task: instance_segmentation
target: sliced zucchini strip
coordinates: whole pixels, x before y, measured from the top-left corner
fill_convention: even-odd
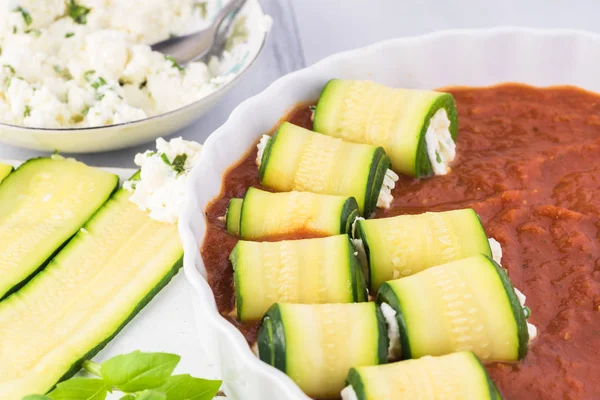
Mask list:
[[[227,231],[235,235],[239,235],[240,223],[241,212],[243,203],[243,199],[234,198],[230,200],[228,208],[226,213],[225,222]]]
[[[106,201],[118,185],[118,176],[86,165],[74,159],[56,158],[38,158],[27,161],[5,179],[0,186],[0,299],[18,289],[29,279],[45,266],[47,262],[84,224]]]
[[[169,281],[181,266],[183,251],[176,225],[158,222],[150,217],[129,200],[130,193],[122,189],[115,193],[43,270],[23,288],[0,303],[0,399],[20,399],[29,393],[45,393],[62,378],[68,377],[79,370],[81,361],[91,358],[109,342]]]
[[[401,347],[403,358],[417,358],[427,355],[441,355],[467,350],[473,351],[482,361],[517,361],[526,356],[529,337],[524,311],[504,269],[487,256],[478,255],[431,268],[412,276],[386,282],[381,286],[377,299],[378,304],[387,303],[396,313],[401,339]]]
[[[0,163],[0,184],[13,170],[13,169],[12,165],[11,165]]]
[[[494,400],[502,399],[500,395],[485,369],[474,353],[468,351],[464,351],[438,357],[424,357],[417,360],[409,360],[385,365],[373,366],[357,366],[349,370],[347,378],[347,385],[341,392],[342,400],[400,400],[404,399],[435,400],[461,399]]]
[[[226,217],[226,223],[228,231],[234,234],[239,234],[243,239],[254,240],[274,238],[280,238],[291,235],[300,234],[311,236],[328,236],[349,233],[352,225],[358,214],[358,206],[354,198],[328,195],[323,195],[306,192],[273,193],[254,188],[249,188],[243,200],[239,199],[232,199]],[[238,215],[235,203],[231,208],[233,201],[242,205]]]
[[[354,254],[354,249],[347,234],[324,238],[271,242],[253,242],[241,240],[237,243],[230,256],[234,271],[237,316],[240,321],[259,321],[265,313],[275,302],[286,302],[308,304],[363,302],[367,300],[366,287],[360,266]]]
[[[456,153],[455,143],[458,130],[456,104],[451,94],[433,91],[408,89],[393,89],[374,82],[332,79],[326,84],[322,92],[314,114],[314,130],[327,135],[358,143],[364,143],[383,147],[390,158],[393,170],[399,173],[416,177],[447,174]]]
[[[264,149],[260,165],[261,184],[278,191],[288,192],[293,190],[333,195],[352,196],[357,200],[360,212],[368,216],[374,212],[378,203],[382,206],[389,206],[391,194],[397,175],[387,172],[390,167],[389,159],[381,147],[344,142],[345,141],[316,133],[284,121]]]
[[[357,243],[359,249],[363,248],[369,263],[369,289],[376,291],[383,282],[414,274],[427,268],[478,254],[492,255],[488,239],[477,213],[472,209],[463,209],[444,212],[429,212],[417,215],[403,215],[395,217],[367,220],[357,219],[355,237],[361,241]]]
[[[289,375],[309,397],[322,399],[339,398],[348,370],[352,367],[387,363],[388,340],[383,317],[374,302],[369,303],[308,305],[304,304],[276,304],[271,307],[263,319],[257,338],[260,359]]]

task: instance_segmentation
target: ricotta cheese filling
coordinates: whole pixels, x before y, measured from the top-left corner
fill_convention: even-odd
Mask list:
[[[377,208],[389,208],[393,199],[392,191],[395,187],[395,183],[399,180],[399,176],[393,171],[387,168],[383,183],[383,184],[378,197],[377,204]]]
[[[498,241],[493,238],[488,239],[492,255],[493,260],[498,264],[501,265],[502,254],[502,250],[501,245]]]
[[[150,217],[159,221],[173,224],[177,223],[186,195],[186,182],[190,171],[199,160],[202,146],[198,143],[177,138],[172,139],[168,142],[160,138],[156,140],[156,151],[148,151],[136,155],[134,161],[140,168],[140,180],[128,180],[123,184],[123,188],[131,192],[130,200],[138,206],[141,210],[149,212]]]
[[[450,170],[449,164],[453,161],[456,155],[456,145],[450,133],[450,121],[445,109],[441,108],[431,117],[425,136],[427,151],[432,168],[435,175],[446,175]]]
[[[261,139],[257,145],[257,152],[256,165],[260,167],[262,160],[263,154],[270,137],[269,135],[262,135]]]
[[[401,353],[401,346],[400,339],[399,326],[396,317],[396,311],[390,306],[385,302],[381,304],[380,308],[386,322],[388,329],[388,337],[389,341],[388,350],[388,361],[394,361],[400,359]]]
[[[220,60],[214,57],[207,63],[195,62],[182,66],[169,57],[151,50],[149,44],[206,27],[217,12],[222,2],[218,0],[199,1],[194,0],[53,0],[10,0],[0,6],[0,122],[30,127],[51,128],[90,127],[122,123],[146,118],[176,109],[207,96],[228,82],[236,75],[249,51],[246,44],[248,33],[245,19],[241,16],[234,25],[226,46],[226,52]]]
[[[357,394],[351,385],[349,385],[344,388],[341,392],[341,396],[342,400],[358,400]]]

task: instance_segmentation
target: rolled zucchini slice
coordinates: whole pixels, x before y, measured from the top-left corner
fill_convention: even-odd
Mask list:
[[[226,225],[229,232],[240,235],[242,239],[252,240],[281,238],[292,235],[317,236],[329,236],[350,233],[352,224],[358,215],[358,206],[354,197],[347,197],[317,194],[304,192],[273,193],[250,187],[243,199],[232,199],[226,215]]]
[[[452,94],[426,90],[402,89],[393,89],[374,82],[333,79],[327,83],[322,92],[314,116],[314,130],[327,135],[358,143],[364,143],[383,147],[391,160],[392,168],[395,172],[416,177],[445,174],[449,172],[449,166],[455,157],[456,149],[455,144],[458,130],[456,106]]]
[[[357,220],[355,232],[357,247],[365,252],[369,267],[369,289],[376,291],[383,282],[417,273],[427,268],[479,254],[492,255],[489,241],[477,214],[472,208],[442,212],[429,212],[417,215],[403,215],[395,217],[369,220]]]
[[[230,256],[234,271],[237,316],[240,321],[256,321],[261,319],[265,313],[274,303],[283,302],[307,304],[340,303],[362,302],[367,301],[367,294],[365,280],[348,235],[338,235],[325,238],[272,242],[253,242],[241,240],[237,243]]]
[[[391,201],[391,190],[398,178],[390,169],[390,161],[382,147],[344,142],[339,139],[319,134],[292,124],[288,122],[284,122],[266,144],[265,149],[259,142],[259,149],[263,150],[260,165],[260,178],[263,185],[278,191],[287,192],[292,190],[342,196],[351,196],[355,198],[362,214],[369,216],[374,212],[377,206],[388,207]]]
[[[419,358],[426,355],[437,356],[465,350],[473,351],[482,361],[516,361],[525,357],[530,339],[524,309],[504,269],[487,256],[479,255],[428,269],[412,276],[387,282],[382,285],[377,296],[377,302],[383,306],[387,304],[395,311],[400,335],[402,358]]]
[[[13,170],[13,169],[12,165],[11,165],[0,163],[0,184]]]
[[[409,360],[385,365],[373,366],[358,366],[350,369],[347,379],[347,386],[343,389],[341,394],[342,400],[402,400],[406,399],[423,400],[440,400],[457,399],[498,400],[503,399],[476,355],[468,351],[464,351],[438,357],[424,357],[417,360]]]
[[[387,362],[388,339],[384,319],[375,303],[367,303],[306,305],[302,304],[276,304],[271,307],[264,317],[258,333],[257,343],[260,359],[284,372],[293,379],[308,396],[321,399],[339,398],[340,392],[343,388],[348,371],[352,367],[381,364]]]

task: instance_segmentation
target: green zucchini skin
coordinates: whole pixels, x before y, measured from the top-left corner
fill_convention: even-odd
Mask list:
[[[354,197],[349,197],[344,206],[341,214],[340,223],[340,234],[350,234],[352,229],[352,225],[356,219],[359,215],[359,209],[357,201]]]
[[[402,308],[400,300],[390,285],[386,282],[381,285],[376,298],[377,304],[386,303],[396,311],[396,318],[398,325],[400,337],[401,353],[401,359],[411,359],[412,357],[407,327],[402,312]]]
[[[259,169],[259,178],[261,182],[264,178],[264,175],[266,171],[266,166],[267,168],[269,158],[280,129],[281,129],[281,125],[267,142],[261,159],[261,163]]]
[[[384,147],[378,147],[376,151],[371,165],[366,189],[364,215],[367,217],[371,216],[376,210],[378,198],[380,193],[387,170],[391,168],[391,163],[383,148]]]
[[[523,308],[514,290],[514,288],[504,268],[496,263],[492,258],[485,256],[495,268],[501,281],[508,298],[512,312],[517,322],[519,345],[519,360],[523,359],[526,355],[528,351],[529,337],[529,333],[527,327],[527,322]]]
[[[279,304],[274,304],[267,312],[264,317],[257,336],[257,343],[261,360],[285,373],[286,371],[286,348],[285,333],[280,311]]]
[[[435,113],[442,108],[444,108],[450,121],[450,134],[455,143],[456,143],[458,135],[458,116],[455,101],[452,95],[448,93],[443,93],[432,105],[425,117],[419,137],[419,143],[418,147],[414,173],[415,177],[427,177],[433,175],[432,165],[427,152],[427,148],[425,139],[425,135],[429,126],[429,122]]]
[[[368,288],[372,289],[371,284],[372,286],[373,279],[371,266],[370,259],[371,261],[370,254],[370,250],[368,245],[368,241],[366,240],[366,236],[360,223],[357,221],[355,226],[354,239],[360,239],[362,242],[366,257],[367,263],[366,261],[367,269],[367,274],[365,277]]]
[[[238,317],[243,314],[244,300],[240,290],[238,289],[241,287],[242,283],[239,275],[236,271],[236,267],[238,264],[240,248],[240,241],[238,241],[234,247],[229,257],[231,263],[234,270],[234,280],[235,294],[236,308]]]
[[[229,203],[225,218],[225,223],[227,231],[235,235],[240,235],[240,228],[241,210],[243,206],[243,199],[235,198],[231,198]]]
[[[4,164],[0,163],[0,182],[1,184],[3,180],[14,171],[14,167],[12,165]]]
[[[388,355],[389,341],[388,330],[386,322],[382,312],[381,311],[379,305],[376,308],[376,313],[378,324],[379,337],[378,348],[378,354],[379,364],[384,364],[388,362]]]
[[[365,391],[365,386],[359,373],[354,367],[349,370],[348,376],[346,380],[346,385],[351,385],[355,392],[358,400],[368,400]]]
[[[352,280],[352,289],[354,302],[364,302],[368,301],[368,294],[367,287],[364,275],[360,264],[357,258],[354,254],[355,249],[349,237],[348,238],[348,244],[349,252],[348,256],[350,261],[350,265]]]

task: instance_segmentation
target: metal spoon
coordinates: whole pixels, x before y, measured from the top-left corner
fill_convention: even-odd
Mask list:
[[[246,2],[246,0],[231,0],[221,9],[209,27],[201,31],[187,35],[172,38],[156,43],[151,46],[152,50],[157,51],[172,57],[180,64],[185,64],[191,61],[197,60],[207,55],[217,55],[223,52],[226,40],[226,35],[237,14]],[[232,14],[225,24],[222,24],[230,14]]]

